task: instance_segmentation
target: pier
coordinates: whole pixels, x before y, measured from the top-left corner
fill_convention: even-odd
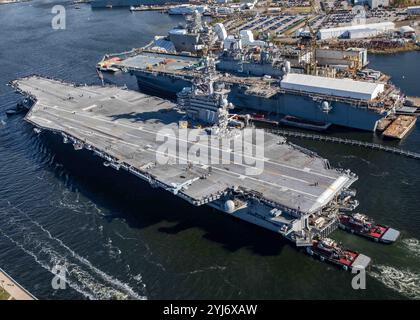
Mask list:
[[[410,151],[401,149],[396,147],[386,146],[379,144],[375,143],[349,139],[343,138],[334,137],[323,135],[313,134],[294,131],[285,130],[279,129],[272,129],[269,131],[280,135],[293,137],[298,138],[308,139],[318,141],[322,141],[335,143],[351,145],[360,147],[369,148],[375,150],[380,150],[386,152],[392,153],[415,159],[420,160],[420,153]]]
[[[412,102],[413,103],[413,107],[418,108],[420,108],[420,97],[408,96],[407,99],[408,100]]]
[[[36,298],[19,284],[10,276],[6,272],[0,268],[0,299],[7,300],[36,300]]]

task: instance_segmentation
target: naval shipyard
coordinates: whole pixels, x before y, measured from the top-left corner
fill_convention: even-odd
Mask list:
[[[160,96],[173,97],[185,87],[190,86],[193,79],[204,70],[203,56],[208,52],[215,52],[217,56],[217,70],[224,74],[222,81],[230,86],[229,100],[237,107],[260,118],[270,119],[277,123],[296,124],[298,118],[301,127],[323,129],[335,125],[362,130],[382,132],[383,136],[401,139],[415,126],[416,117],[411,114],[402,119],[399,114],[408,109],[405,95],[379,72],[365,68],[368,63],[366,50],[358,48],[335,50],[316,48],[282,48],[253,38],[252,32],[248,30],[241,30],[239,35],[228,35],[223,24],[217,23],[212,27],[196,12],[186,18],[187,24],[170,30],[167,37],[158,36],[147,46],[122,53],[106,54],[98,64],[100,76],[111,82],[115,82],[115,77],[106,71],[120,71],[136,77],[138,89]],[[336,71],[345,68],[344,72]]]
[[[229,87],[221,84],[222,75],[216,71],[214,58],[209,56],[205,58],[204,72],[178,93],[176,102],[115,86],[97,86],[77,85],[35,75],[15,80],[10,84],[25,97],[25,106],[30,110],[25,117],[38,133],[45,131],[60,135],[65,143],[71,143],[76,151],[85,149],[102,158],[105,166],[119,170],[125,170],[147,182],[153,187],[161,188],[196,206],[208,205],[218,211],[275,232],[309,254],[337,265],[346,270],[365,268],[370,264],[370,258],[356,251],[344,247],[327,237],[339,227],[384,243],[393,243],[399,236],[399,231],[385,226],[377,225],[365,216],[350,213],[357,207],[356,192],[349,187],[359,178],[349,170],[332,168],[328,161],[314,152],[289,142],[283,137],[263,130],[263,142],[255,137],[255,128],[247,121],[249,117],[236,117],[232,112],[234,105],[228,101]],[[162,141],[171,142],[179,152],[182,146],[188,150],[200,147],[208,147],[205,139],[210,139],[211,159],[194,156],[185,158],[182,153],[169,154],[167,149],[162,149]],[[188,139],[175,133],[182,129],[195,130],[195,139]],[[263,150],[262,154],[251,150]],[[245,161],[237,162],[237,156]],[[167,161],[159,161],[163,156]]]

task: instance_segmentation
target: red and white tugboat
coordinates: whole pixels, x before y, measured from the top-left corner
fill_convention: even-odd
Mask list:
[[[384,225],[377,224],[371,219],[365,215],[358,213],[353,214],[339,214],[339,227],[344,230],[363,236],[378,242],[387,243],[391,243],[396,241],[400,235],[399,231]]]
[[[351,270],[354,268],[361,269],[365,269],[370,265],[371,259],[367,256],[354,251],[342,248],[337,242],[332,239],[328,238],[324,238],[322,239],[314,240],[312,246],[307,248],[307,253],[314,256],[319,256],[321,261],[327,261],[342,267],[345,270]]]

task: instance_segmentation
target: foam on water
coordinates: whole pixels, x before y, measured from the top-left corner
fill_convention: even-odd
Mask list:
[[[347,159],[355,159],[359,161],[361,161],[365,163],[369,166],[373,164],[368,160],[365,159],[358,156],[352,155],[341,155],[342,158]]]
[[[7,123],[6,121],[6,117],[4,116],[0,116],[0,128],[5,127]]]
[[[403,239],[401,242],[405,249],[407,249],[412,253],[419,257],[420,257],[420,242],[418,239],[412,238],[408,238],[410,239]]]
[[[370,273],[371,276],[378,280],[386,286],[400,293],[408,298],[415,299],[420,299],[420,274],[412,271],[408,269],[398,269],[392,266],[378,265],[373,267],[372,271]]]
[[[375,173],[370,173],[371,176],[378,177],[384,177],[389,175],[389,172],[385,171],[380,173],[375,174],[377,173],[373,174]]]
[[[56,208],[62,209],[66,209],[70,210],[74,213],[80,214],[87,215],[97,214],[101,216],[105,216],[97,205],[88,199],[83,199],[83,201],[80,201],[80,193],[76,188],[74,192],[70,190],[73,186],[68,174],[61,170],[63,175],[66,177],[64,182],[59,186],[61,193],[61,197],[50,200],[50,205]]]
[[[0,213],[8,217],[3,220],[3,224],[0,233],[12,242],[24,252],[29,255],[41,266],[52,273],[53,268],[58,265],[65,265],[67,272],[66,282],[69,286],[89,299],[146,299],[146,296],[135,291],[130,285],[119,280],[96,267],[86,258],[81,256],[69,247],[60,239],[54,236],[41,224],[33,219],[27,214],[12,204],[7,203],[6,207],[7,211],[2,209]],[[141,284],[141,289],[144,293],[145,284]],[[139,287],[138,282],[135,287]],[[5,208],[2,203],[2,208]]]
[[[186,273],[188,274],[194,274],[201,273],[209,271],[222,271],[226,270],[226,266],[222,266],[216,265],[214,266],[210,266],[206,268],[201,269],[193,270],[189,272]]]

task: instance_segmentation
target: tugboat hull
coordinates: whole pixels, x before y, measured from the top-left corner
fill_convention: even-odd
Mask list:
[[[398,239],[400,235],[400,231],[394,229],[387,226],[378,224],[373,226],[370,230],[366,230],[350,223],[347,215],[342,215],[339,220],[340,220],[339,227],[343,230],[350,232],[350,233],[359,235],[374,241],[376,242],[380,242],[385,244],[389,244],[394,242]]]
[[[332,254],[319,249],[316,245],[310,246],[312,247],[307,247],[306,251],[309,255],[313,256],[317,256],[323,262],[328,262],[338,266],[342,268],[346,271],[359,270],[368,268],[371,262],[371,258],[363,254],[350,250],[345,250],[346,255],[352,259],[340,257],[336,257]]]

